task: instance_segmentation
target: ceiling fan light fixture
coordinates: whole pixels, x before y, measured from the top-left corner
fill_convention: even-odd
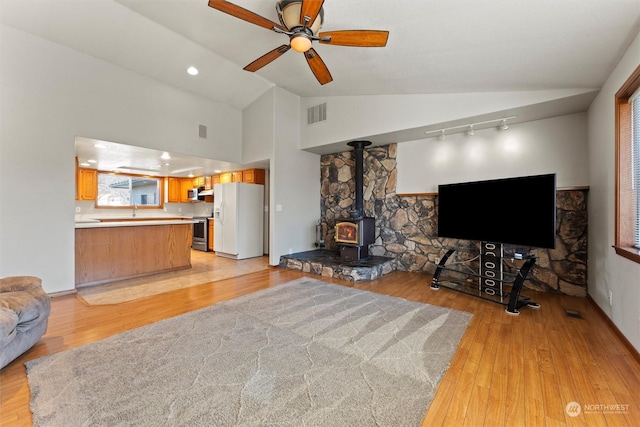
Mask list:
[[[307,37],[305,33],[298,33],[291,36],[290,41],[290,45],[292,49],[298,52],[307,52],[311,48],[312,44],[311,39]]]

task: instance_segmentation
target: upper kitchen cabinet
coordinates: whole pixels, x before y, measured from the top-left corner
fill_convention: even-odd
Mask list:
[[[265,169],[248,169],[242,171],[242,182],[249,183],[265,185]]]
[[[93,169],[78,168],[77,173],[77,185],[76,200],[96,200],[97,194],[97,171]]]
[[[265,185],[265,169],[247,169],[245,170],[235,171],[222,173],[218,175],[214,175],[212,178],[214,184],[222,183],[239,182],[258,184]]]
[[[181,203],[190,203],[191,201],[188,196],[188,191],[194,188],[192,179],[180,179],[181,183],[180,200]]]
[[[192,184],[193,184],[192,188],[204,187],[205,185],[205,177],[203,176],[199,176],[201,177],[196,177],[192,179]]]
[[[168,177],[168,192],[167,203],[190,203],[191,201],[188,197],[188,191],[195,187],[192,179],[188,178],[184,178]]]
[[[168,183],[167,203],[181,203],[181,191],[182,193],[181,178],[169,177],[168,179],[167,177]]]

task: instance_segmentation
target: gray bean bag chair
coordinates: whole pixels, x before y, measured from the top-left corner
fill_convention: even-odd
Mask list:
[[[50,298],[42,287],[40,278],[29,276],[17,276],[0,278],[0,368],[4,367],[39,341],[46,331],[51,307]]]

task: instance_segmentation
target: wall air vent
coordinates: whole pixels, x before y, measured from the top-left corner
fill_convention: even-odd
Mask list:
[[[327,120],[327,114],[326,116],[327,111],[326,102],[318,105],[307,108],[307,123],[308,125]]]
[[[204,125],[199,125],[199,138],[207,138],[207,127]]]

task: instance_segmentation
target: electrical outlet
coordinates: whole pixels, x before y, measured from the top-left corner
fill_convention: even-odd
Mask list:
[[[608,293],[608,297],[610,308],[613,304],[613,295],[611,290],[609,290]]]
[[[75,210],[76,213],[80,213],[81,211],[81,207],[76,207]]]

